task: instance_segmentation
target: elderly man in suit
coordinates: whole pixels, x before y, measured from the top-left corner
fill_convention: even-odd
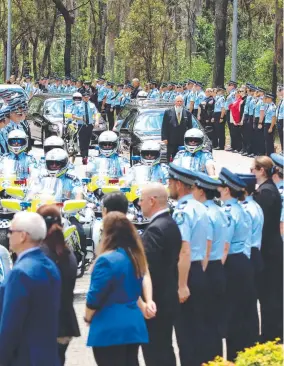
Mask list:
[[[1,289],[0,320],[0,366],[29,366],[33,365],[48,366],[59,366],[57,343],[58,316],[60,299],[60,275],[56,266],[39,248],[39,244],[46,238],[46,225],[44,220],[38,213],[19,212],[14,217],[9,231],[10,247],[18,256],[14,267],[5,280]]]
[[[178,227],[170,215],[167,202],[168,196],[165,187],[160,183],[151,183],[144,188],[141,193],[140,204],[144,216],[149,218],[150,222],[143,234],[142,238],[149,267],[149,271],[151,276],[153,289],[153,299],[157,306],[157,313],[155,318],[147,320],[147,324],[149,335],[149,344],[143,345],[143,353],[147,366],[176,366],[176,360],[172,344],[172,333],[179,302],[178,297],[178,267],[179,255],[181,248],[181,235]]]
[[[178,151],[178,146],[183,146],[184,142],[184,135],[187,130],[192,128],[192,115],[188,110],[184,108],[184,101],[182,96],[178,95],[175,99],[175,106],[165,111],[163,119],[162,128],[161,134],[162,142],[167,145],[167,158],[168,162],[172,161],[172,160]]]

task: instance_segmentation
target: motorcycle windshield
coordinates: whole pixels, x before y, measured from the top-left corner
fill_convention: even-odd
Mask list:
[[[151,168],[150,166],[142,165],[138,165],[140,166],[135,166],[135,182],[140,184],[145,182],[149,182],[151,177]]]
[[[11,176],[16,175],[18,172],[17,165],[18,165],[16,160],[9,159],[5,159],[5,158],[1,161],[0,170],[0,175],[7,178]]]
[[[102,158],[101,160],[100,158],[98,162],[97,175],[102,176],[109,176],[110,170],[110,163],[109,159],[105,158]]]
[[[59,178],[53,177],[44,177],[39,181],[35,184],[32,184],[28,192],[28,199],[31,200],[36,196],[37,198],[44,197],[51,197],[55,198],[55,200],[59,202],[62,201],[63,193],[63,187],[62,182]]]

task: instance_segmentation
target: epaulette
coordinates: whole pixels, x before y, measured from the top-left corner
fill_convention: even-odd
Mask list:
[[[66,177],[74,181],[78,180],[79,178],[74,174],[75,173],[71,171],[73,170],[68,170],[65,174]]]
[[[224,208],[225,212],[230,212],[232,207],[232,205],[230,204],[226,204]]]

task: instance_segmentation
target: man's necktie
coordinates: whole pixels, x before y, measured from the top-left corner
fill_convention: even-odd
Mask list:
[[[85,119],[87,126],[89,123],[89,119],[88,106],[88,102],[85,102]]]
[[[177,116],[178,122],[179,125],[181,121],[181,114],[179,111]]]

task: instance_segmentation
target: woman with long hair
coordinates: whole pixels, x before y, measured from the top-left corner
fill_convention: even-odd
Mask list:
[[[90,287],[87,296],[85,320],[90,326],[87,345],[93,347],[94,356],[98,366],[133,366],[138,365],[138,351],[139,345],[148,342],[148,335],[143,315],[137,303],[142,293],[142,280],[148,269],[143,246],[140,238],[134,226],[122,212],[110,212],[105,216],[103,224],[103,234],[100,248],[91,277]]]
[[[56,263],[61,275],[61,299],[59,315],[59,320],[58,339],[57,337],[59,357],[61,365],[64,365],[65,361],[65,354],[72,337],[80,337],[80,332],[73,304],[73,293],[75,285],[77,273],[77,261],[72,251],[70,251],[65,241],[62,229],[61,215],[58,207],[55,203],[51,205],[41,205],[37,211],[45,220],[47,227],[47,235],[44,241],[42,248],[46,255]]]

